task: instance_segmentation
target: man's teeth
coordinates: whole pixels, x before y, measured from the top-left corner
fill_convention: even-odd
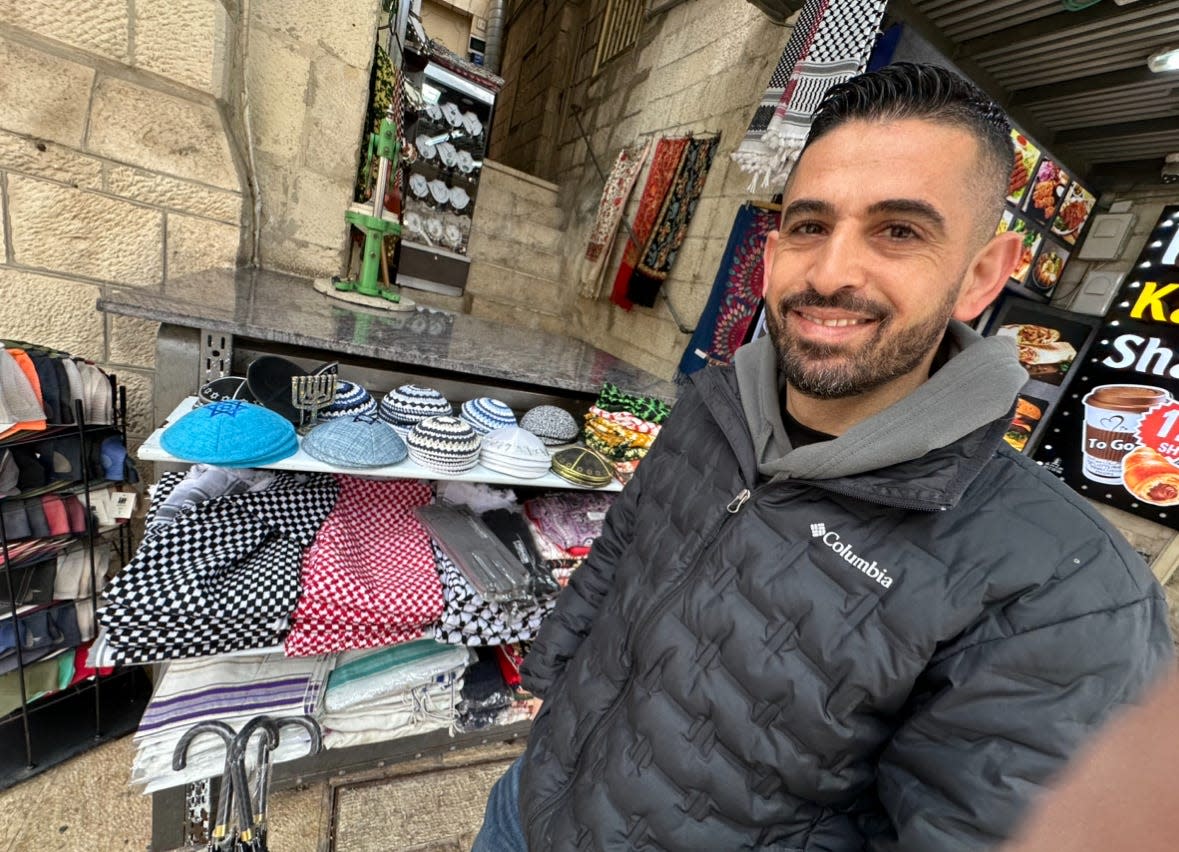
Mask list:
[[[813,323],[828,327],[842,327],[863,324],[871,321],[867,319],[822,319],[803,314],[806,319]]]

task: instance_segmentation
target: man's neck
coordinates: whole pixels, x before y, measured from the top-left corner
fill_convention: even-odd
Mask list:
[[[863,394],[839,399],[823,399],[809,396],[788,384],[785,402],[786,411],[799,423],[812,429],[839,437],[854,426],[874,416],[912,393],[928,380],[936,352],[930,354],[917,369],[908,374]]]

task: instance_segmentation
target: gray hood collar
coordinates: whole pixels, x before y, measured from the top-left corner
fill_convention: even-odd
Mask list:
[[[739,394],[758,460],[758,471],[762,476],[812,480],[836,479],[879,470],[916,459],[951,444],[1009,414],[1017,394],[1029,377],[1019,363],[1016,343],[1012,337],[983,337],[960,321],[951,321],[946,333],[951,358],[914,392],[835,439],[792,449],[783,426],[780,404],[782,384],[772,341],[767,335],[739,349],[734,362]],[[823,424],[807,424],[820,429]]]

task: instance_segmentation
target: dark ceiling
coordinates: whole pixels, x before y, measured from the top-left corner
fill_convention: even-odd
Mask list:
[[[1146,67],[1148,57],[1162,49],[1179,48],[1179,0],[1139,0],[1121,6],[1114,0],[1103,0],[1081,11],[1067,11],[1061,0],[890,0],[888,12],[906,23],[1007,109],[1013,120],[1055,156],[1100,189],[1161,181],[1160,173],[1166,154],[1179,153],[1179,72],[1153,73]]]

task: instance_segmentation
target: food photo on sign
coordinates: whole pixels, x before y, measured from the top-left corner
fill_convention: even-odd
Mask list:
[[[1055,408],[1034,457],[1085,496],[1179,529],[1179,396],[1179,238],[1179,204],[1166,207],[1130,273],[1126,277],[1088,352],[1076,361],[1067,391]]]
[[[1022,391],[1016,406],[1011,429],[1005,437],[1008,443],[1021,452],[1030,452],[1041,442],[1045,420],[1064,393],[1070,381],[1073,367],[1089,346],[1096,332],[1097,318],[1056,309],[1006,292],[985,322],[985,334],[1013,338],[1017,346],[1020,363],[1028,371],[1029,379]]]

